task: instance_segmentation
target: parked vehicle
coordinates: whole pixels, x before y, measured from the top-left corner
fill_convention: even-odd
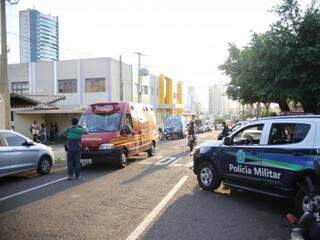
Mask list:
[[[303,207],[304,212],[299,220],[292,214],[287,214],[287,218],[290,223],[294,225],[291,232],[291,240],[316,240],[320,239],[320,194],[319,189],[313,183],[311,177],[305,177],[305,190],[308,194],[305,200],[304,205],[304,209]],[[320,178],[320,166],[319,161],[314,161],[314,166],[316,170],[317,175],[317,179],[313,180],[319,182]]]
[[[176,116],[170,116],[164,120],[164,130],[168,139],[183,138],[185,138],[186,134],[186,122],[184,117],[179,115],[174,115]]]
[[[230,128],[230,133],[234,132],[244,126],[250,122],[248,121],[242,121],[238,122]]]
[[[82,159],[92,159],[93,163],[100,161],[116,161],[121,169],[127,165],[127,158],[142,152],[147,152],[149,157],[154,155],[157,142],[158,133],[157,133],[155,116],[153,107],[149,105],[129,102],[101,102],[92,104],[86,109],[81,118],[79,124],[85,127],[90,132],[82,137]]]
[[[54,163],[54,156],[51,148],[45,145],[34,142],[30,139],[18,133],[13,131],[5,130],[0,129],[0,177],[4,176],[18,173],[31,170],[36,170],[40,175],[44,175],[49,173]]]
[[[306,194],[299,186],[304,184],[304,177],[308,176],[312,177],[315,173],[312,161],[320,159],[320,116],[286,116],[282,117],[265,118],[253,121],[232,133],[222,141],[213,141],[205,143],[199,146],[194,153],[193,168],[194,172],[197,176],[199,184],[203,189],[210,190],[217,189],[223,180],[225,185],[262,193],[283,198],[289,198],[294,201],[296,210],[301,211]]]

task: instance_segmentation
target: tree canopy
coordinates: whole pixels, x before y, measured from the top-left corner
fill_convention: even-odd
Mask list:
[[[289,102],[297,103],[301,104],[305,112],[320,113],[320,12],[318,6],[318,1],[312,1],[309,7],[303,13],[297,0],[283,0],[282,4],[274,7],[273,11],[277,14],[278,20],[270,25],[270,28],[265,33],[253,33],[250,41],[248,45],[240,49],[235,44],[229,43],[228,50],[229,55],[224,64],[220,65],[219,69],[223,71],[231,80],[227,87],[227,95],[234,100],[240,100],[242,103],[249,104],[261,102],[267,104],[274,102],[279,104],[282,111],[289,111]]]

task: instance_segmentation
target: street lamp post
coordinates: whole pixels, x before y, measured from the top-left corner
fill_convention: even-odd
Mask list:
[[[4,122],[3,127],[7,129],[11,128],[10,127],[10,97],[8,85],[7,72],[7,48],[6,27],[6,10],[5,8],[6,0],[0,0],[0,19],[1,41],[1,59],[0,66],[0,97],[1,113],[1,117]]]
[[[140,52],[136,52],[134,53],[138,55],[138,102],[141,103],[142,101],[142,83],[141,66],[141,56],[146,56],[146,55]]]

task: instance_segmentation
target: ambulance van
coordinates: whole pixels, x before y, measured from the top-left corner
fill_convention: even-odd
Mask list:
[[[149,157],[154,156],[158,135],[156,128],[156,123],[154,110],[152,106],[145,104],[126,102],[99,102],[90,105],[84,112],[80,120],[79,124],[87,129],[89,133],[83,136],[81,141],[82,147],[81,159],[92,159],[93,164],[99,161],[115,161],[121,169],[126,166],[128,157],[138,154],[146,151]]]

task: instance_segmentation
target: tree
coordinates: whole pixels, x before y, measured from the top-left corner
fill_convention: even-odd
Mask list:
[[[303,14],[300,8],[297,0],[283,0],[282,5],[276,6],[273,11],[278,15],[278,20],[274,23],[270,25],[270,29],[262,34],[253,33],[249,44],[241,49],[237,48],[234,44],[230,44],[228,49],[229,55],[226,61],[219,67],[231,80],[227,87],[227,95],[234,100],[239,100],[245,103],[251,103],[261,102],[268,106],[271,102],[275,102],[279,104],[281,110],[286,111],[290,110],[288,103],[300,103],[306,112],[320,113],[320,95],[318,94],[320,87],[320,12],[316,5],[317,1],[313,1]]]

